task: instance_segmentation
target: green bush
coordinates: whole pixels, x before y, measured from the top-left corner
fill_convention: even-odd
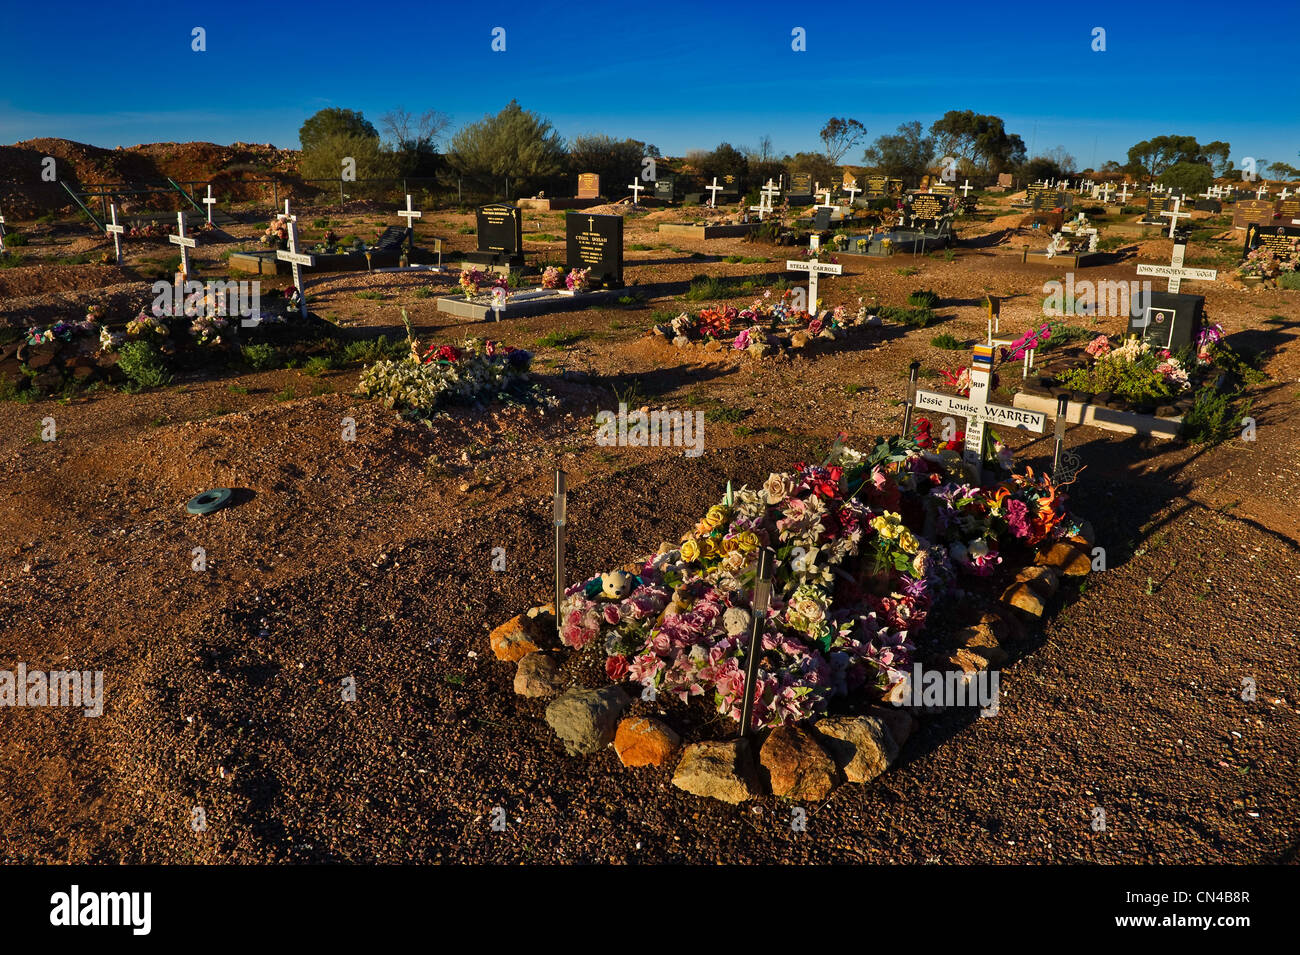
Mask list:
[[[1213,388],[1205,388],[1199,393],[1193,406],[1186,414],[1183,421],[1183,433],[1185,438],[1194,443],[1217,443],[1232,437],[1240,431],[1242,418],[1248,414],[1252,403],[1239,401],[1239,393],[1220,392]]]
[[[5,235],[4,240],[6,247],[22,247],[27,245],[27,238],[23,233],[17,232],[12,232]]]
[[[931,309],[938,304],[940,297],[934,292],[930,290],[919,290],[911,293],[907,299],[907,303],[912,307]]]
[[[280,357],[275,347],[266,343],[241,346],[241,354],[244,361],[252,370],[257,371],[272,369],[278,367],[280,363]]]
[[[123,344],[118,353],[118,367],[136,389],[160,387],[171,382],[172,376],[169,371],[165,357],[153,343],[145,340],[137,340]]]
[[[934,347],[945,349],[953,350],[964,349],[965,343],[949,333],[946,332],[931,339],[930,344]]]
[[[1278,279],[1278,285],[1280,289],[1295,290],[1300,290],[1300,272],[1281,273]]]
[[[924,307],[916,307],[910,308],[898,306],[887,306],[880,308],[878,313],[882,319],[894,321],[916,328],[924,328],[937,317],[931,308]]]

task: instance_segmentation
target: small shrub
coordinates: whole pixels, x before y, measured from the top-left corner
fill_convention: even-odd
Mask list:
[[[940,299],[936,293],[930,290],[919,290],[911,293],[907,299],[907,303],[911,306],[918,308],[923,308],[932,309],[937,305]]]
[[[275,347],[267,343],[259,343],[241,347],[241,355],[245,363],[252,369],[256,371],[268,370],[278,367],[280,363],[280,357]]]
[[[165,358],[159,349],[149,341],[137,340],[123,344],[118,353],[118,367],[136,390],[165,386],[172,380]]]
[[[965,349],[965,343],[949,333],[946,332],[931,339],[930,344],[934,347],[945,349],[954,350]]]

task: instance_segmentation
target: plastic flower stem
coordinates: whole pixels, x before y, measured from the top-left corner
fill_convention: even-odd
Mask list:
[[[773,551],[765,547],[760,553],[759,564],[751,604],[752,619],[750,640],[747,652],[741,722],[742,737],[749,738],[753,731],[753,705],[758,673],[758,662],[762,652],[761,642],[771,595],[772,563]]]

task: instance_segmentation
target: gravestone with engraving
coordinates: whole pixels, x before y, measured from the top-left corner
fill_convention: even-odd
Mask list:
[[[1165,224],[1166,220],[1162,217],[1163,213],[1171,208],[1172,201],[1169,197],[1161,196],[1151,196],[1147,199],[1145,212],[1140,222],[1144,224]]]
[[[1126,335],[1139,337],[1154,349],[1168,349],[1175,352],[1182,348],[1195,345],[1202,325],[1205,297],[1158,290],[1139,291],[1135,315],[1130,316]]]
[[[655,181],[654,188],[654,197],[662,202],[673,203],[676,199],[676,178],[673,176],[662,176]]]
[[[1284,223],[1291,224],[1293,220],[1300,219],[1300,198],[1283,198],[1278,202],[1277,215],[1280,220]]]
[[[599,198],[601,185],[599,174],[593,173],[583,173],[578,176],[577,198],[582,199],[590,199]]]
[[[950,198],[944,194],[934,193],[913,193],[908,198],[906,209],[909,222],[914,227],[918,226],[926,231],[938,231],[942,222],[950,217]]]
[[[1233,227],[1238,228],[1245,228],[1252,224],[1269,225],[1273,223],[1277,209],[1277,204],[1275,200],[1267,199],[1244,199],[1236,201],[1233,212]]]
[[[1206,198],[1202,197],[1195,200],[1192,207],[1197,211],[1207,212],[1213,214],[1220,214],[1222,211],[1222,202],[1214,198]]]
[[[610,287],[623,285],[623,217],[618,215],[598,215],[581,212],[569,212],[566,216],[566,267],[589,269],[592,282]]]
[[[1289,225],[1275,224],[1263,225],[1252,223],[1246,227],[1246,238],[1243,253],[1243,258],[1256,248],[1264,248],[1274,255],[1285,258],[1289,258],[1297,253],[1297,243],[1300,243],[1300,225]]]
[[[791,207],[801,207],[811,205],[813,201],[813,181],[810,173],[795,173],[790,178],[790,184],[786,192],[786,200]]]
[[[478,208],[476,217],[477,251],[464,254],[465,261],[477,264],[498,267],[518,268],[524,265],[522,241],[522,216],[518,207],[497,203]]]

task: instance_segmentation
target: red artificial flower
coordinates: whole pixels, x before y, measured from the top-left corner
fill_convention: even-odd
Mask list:
[[[617,681],[621,681],[628,675],[629,669],[629,665],[627,660],[624,656],[618,655],[608,656],[605,666],[607,676],[612,680]]]

